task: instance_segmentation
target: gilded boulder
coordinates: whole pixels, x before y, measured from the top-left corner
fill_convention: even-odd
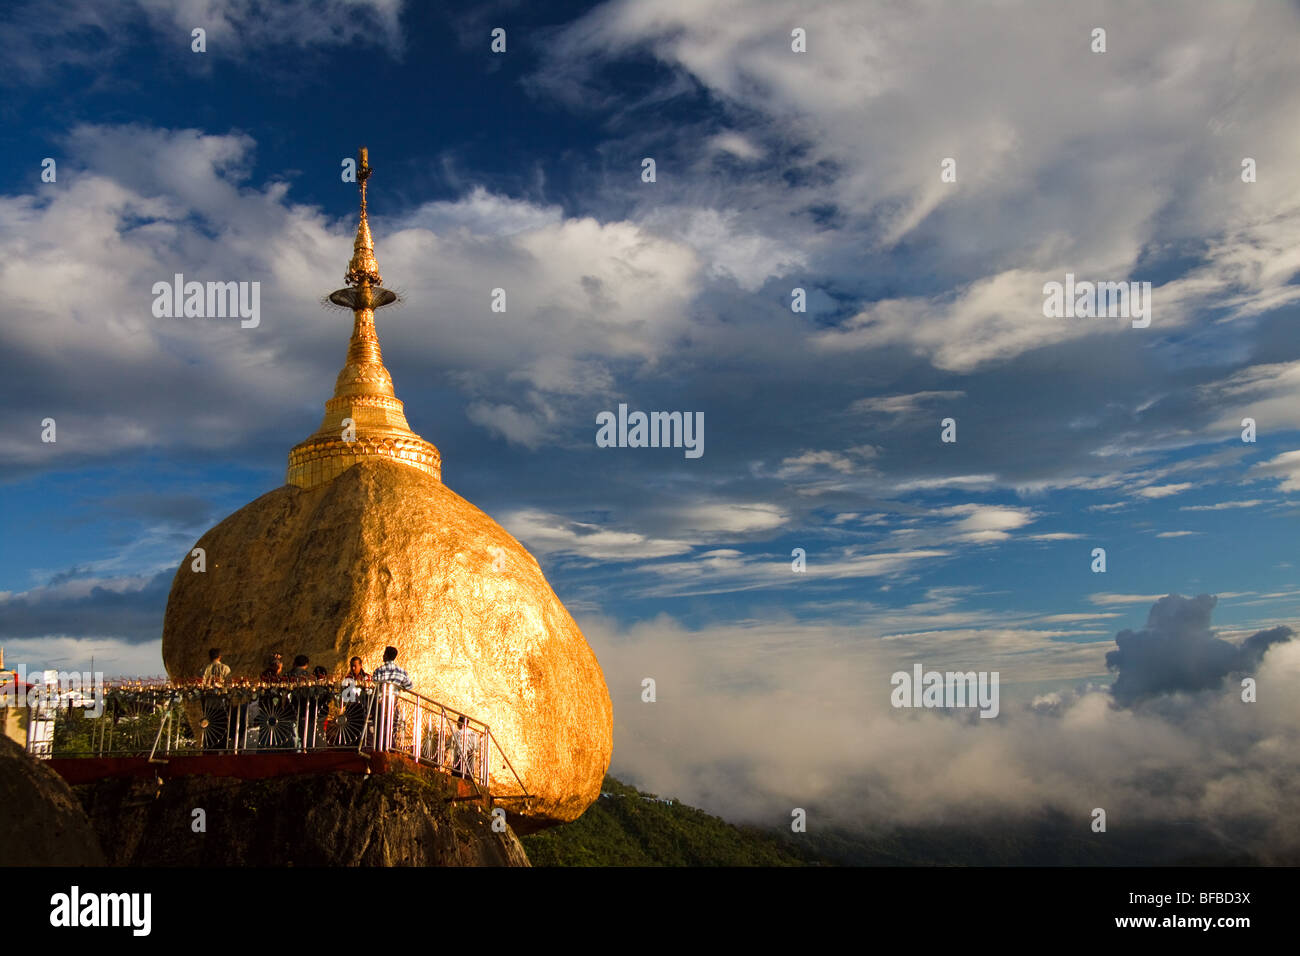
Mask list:
[[[271,652],[281,652],[286,665],[300,652],[341,678],[351,656],[360,656],[368,672],[381,662],[385,645],[399,647],[398,663],[412,676],[417,692],[487,723],[498,746],[491,749],[490,778],[494,797],[519,795],[518,775],[531,799],[502,801],[512,826],[523,831],[575,819],[596,799],[612,753],[612,704],[594,653],[529,552],[490,517],[424,471],[378,457],[361,458],[336,477],[310,489],[288,484],[256,499],[204,534],[195,545],[205,551],[205,570],[197,571],[187,555],[172,584],[164,623],[163,660],[172,679],[198,676],[206,665],[208,648],[218,646],[235,677],[257,677]]]

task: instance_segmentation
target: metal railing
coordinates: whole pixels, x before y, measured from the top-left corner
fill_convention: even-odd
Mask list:
[[[28,749],[36,756],[144,756],[157,763],[180,755],[275,753],[338,751],[400,753],[420,763],[472,780],[483,792],[489,787],[489,752],[494,745],[513,775],[514,771],[487,724],[453,708],[390,683],[342,681],[233,682],[227,686],[204,686],[193,683],[131,682],[106,689],[103,714],[94,718],[73,707],[41,711],[39,737],[29,732],[39,721],[29,720]]]

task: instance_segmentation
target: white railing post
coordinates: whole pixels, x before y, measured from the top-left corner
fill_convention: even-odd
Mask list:
[[[422,719],[422,706],[416,701],[414,701],[412,711],[412,757],[418,764],[420,756],[420,748]]]

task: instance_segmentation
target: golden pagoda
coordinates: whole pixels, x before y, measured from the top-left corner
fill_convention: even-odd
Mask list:
[[[355,321],[346,359],[319,429],[290,451],[286,484],[249,503],[206,532],[194,545],[207,559],[198,564],[186,553],[173,580],[164,621],[162,651],[169,678],[188,679],[201,674],[210,647],[219,647],[235,678],[256,678],[274,651],[288,660],[300,653],[338,679],[352,656],[360,656],[367,672],[380,662],[385,645],[395,645],[417,692],[491,726],[490,790],[494,798],[508,798],[509,823],[518,833],[577,818],[597,797],[612,754],[612,706],[601,668],[580,630],[554,593],[533,556],[494,520],[443,484],[439,451],[411,430],[382,359],[374,321],[374,311],[397,300],[382,284],[368,220],[365,185],[372,171],[364,148],[359,154],[360,218],[345,287],[329,295],[330,302],[353,311]]]
[[[354,312],[354,325],[345,365],[336,379],[334,395],[326,404],[324,417],[318,431],[290,451],[286,483],[308,489],[329,481],[364,457],[381,456],[415,467],[440,480],[442,460],[436,447],[410,430],[401,401],[396,398],[391,376],[384,365],[374,322],[374,311],[398,300],[395,293],[383,288],[368,220],[366,185],[373,170],[368,163],[368,149],[359,149],[357,177],[360,190],[360,214],[353,252],[345,278],[347,286],[330,294],[329,301]]]

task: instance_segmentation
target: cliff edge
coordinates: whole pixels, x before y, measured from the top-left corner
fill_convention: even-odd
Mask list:
[[[512,830],[493,831],[491,815],[477,802],[452,800],[454,779],[432,773],[398,771],[363,775],[343,772],[311,773],[251,780],[211,776],[181,776],[159,782],[145,778],[110,778],[74,787],[111,864],[129,866],[529,866],[525,851]]]

